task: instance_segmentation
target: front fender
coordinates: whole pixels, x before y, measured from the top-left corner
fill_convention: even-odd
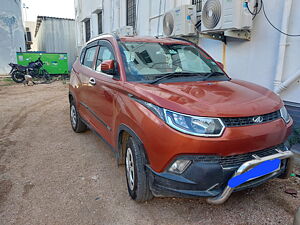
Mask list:
[[[152,155],[150,151],[145,144],[153,140],[152,138],[151,132],[153,132],[153,129],[159,129],[159,127],[163,122],[154,114],[148,109],[139,103],[130,98],[127,94],[122,94],[118,100],[119,112],[120,112],[116,118],[115,129],[115,146],[118,152],[118,157],[122,162],[122,148],[120,145],[120,135],[122,131],[125,131],[135,138],[141,143],[141,147],[144,149],[145,155],[151,166],[152,162]]]
[[[15,68],[12,68],[9,73],[10,76],[13,72],[14,72]]]

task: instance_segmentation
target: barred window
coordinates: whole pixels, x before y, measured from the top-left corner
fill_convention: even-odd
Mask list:
[[[98,14],[98,34],[102,34],[103,33],[102,26],[102,12],[101,10]]]
[[[192,3],[192,4],[197,6],[196,7],[197,12],[201,12],[202,8],[202,0],[193,0]]]
[[[85,21],[85,30],[86,42],[90,40],[91,36],[90,21],[90,19],[89,19]]]
[[[30,31],[27,31],[26,34],[28,43],[29,42],[33,41],[32,40],[32,36]]]
[[[132,26],[135,27],[136,19],[136,0],[127,0],[127,21],[126,21],[128,26]]]

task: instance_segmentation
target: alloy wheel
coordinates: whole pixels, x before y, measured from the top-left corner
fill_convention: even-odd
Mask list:
[[[70,115],[71,117],[71,121],[73,128],[76,128],[77,120],[77,114],[76,109],[74,105],[71,106]]]
[[[130,190],[132,190],[134,189],[135,181],[134,164],[134,161],[132,152],[131,148],[127,148],[126,159],[126,165],[127,179]]]

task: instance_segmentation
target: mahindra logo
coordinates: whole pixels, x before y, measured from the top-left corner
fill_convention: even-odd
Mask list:
[[[256,116],[258,117],[253,117],[252,121],[255,123],[262,123],[263,121],[263,117],[261,116]]]

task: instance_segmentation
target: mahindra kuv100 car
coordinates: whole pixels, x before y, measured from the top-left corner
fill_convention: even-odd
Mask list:
[[[82,132],[89,128],[105,140],[115,153],[119,164],[124,164],[128,191],[132,199],[142,202],[150,199],[154,196],[207,197],[208,203],[219,204],[225,202],[232,192],[259,185],[272,178],[285,177],[290,173],[292,153],[286,144],[286,140],[291,131],[293,122],[280,98],[270,90],[255,84],[230,78],[223,69],[221,63],[217,62],[198,46],[182,39],[145,37],[120,37],[108,33],[88,42],[83,48],[80,56],[74,64],[71,74],[69,90],[70,114],[71,125],[75,132]]]

